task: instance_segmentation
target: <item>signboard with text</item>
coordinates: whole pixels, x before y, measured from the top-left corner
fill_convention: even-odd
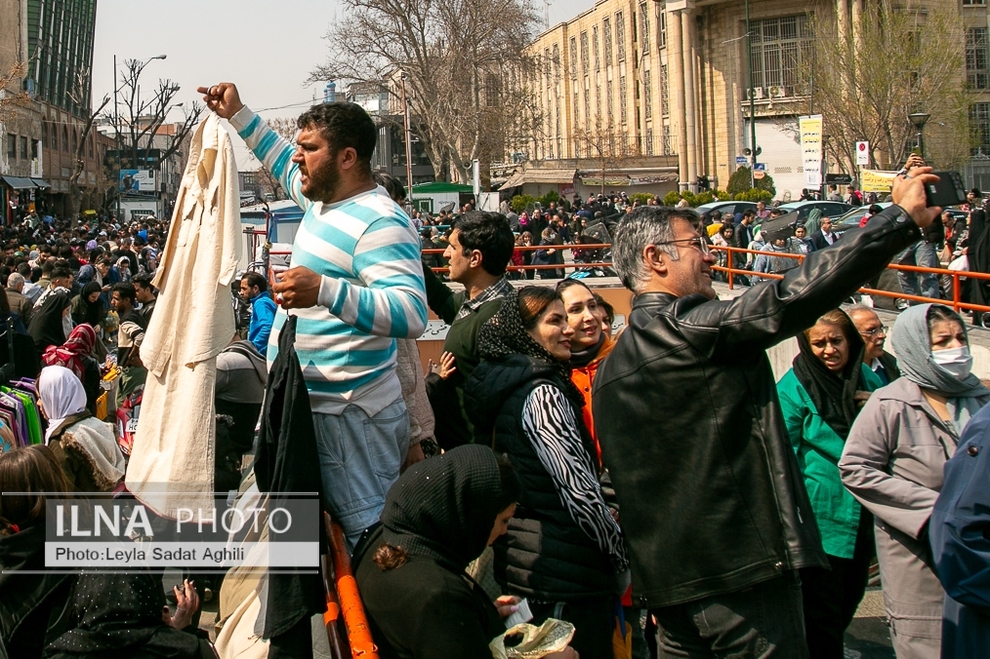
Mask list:
[[[153,193],[157,191],[155,171],[144,169],[120,169],[119,190],[122,192],[146,192]]]
[[[869,166],[870,162],[870,155],[869,142],[865,141],[858,141],[856,144],[856,166]]]
[[[822,159],[823,142],[822,138],[823,126],[822,115],[809,115],[799,117],[799,128],[805,186],[812,189],[819,188],[822,184]]]

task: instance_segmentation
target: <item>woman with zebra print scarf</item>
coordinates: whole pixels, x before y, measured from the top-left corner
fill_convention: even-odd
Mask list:
[[[506,299],[498,313],[480,330],[478,350],[483,360],[465,387],[465,405],[479,436],[490,436],[496,453],[508,453],[524,489],[507,534],[494,544],[496,579],[508,594],[527,597],[537,625],[551,617],[572,622],[577,630],[571,646],[585,657],[611,656],[613,602],[628,584],[628,561],[621,531],[605,503],[597,477],[597,461],[593,442],[582,418],[583,396],[570,379],[571,340],[575,331],[568,325],[563,303],[554,289],[533,286],[520,289],[516,296]]]

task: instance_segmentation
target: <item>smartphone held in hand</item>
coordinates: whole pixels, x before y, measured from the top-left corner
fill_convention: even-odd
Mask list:
[[[939,182],[925,185],[927,207],[940,207],[944,208],[967,202],[967,191],[960,173],[956,171],[936,171],[931,173],[939,177]]]

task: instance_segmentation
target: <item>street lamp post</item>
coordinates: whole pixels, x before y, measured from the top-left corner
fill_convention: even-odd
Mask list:
[[[823,132],[822,135],[822,153],[821,176],[820,198],[824,201],[827,196],[827,169],[828,165],[827,160],[827,148],[831,135]]]
[[[923,131],[926,124],[930,117],[930,114],[918,112],[908,115],[909,121],[915,126],[917,142],[919,154],[923,160],[925,157],[923,137]]]
[[[411,154],[411,125],[405,85],[407,75],[403,70],[400,74],[401,97],[403,108],[405,153],[406,157],[407,193],[408,202],[410,213],[414,210],[412,204],[412,190],[413,184]]]
[[[756,127],[755,124],[755,107],[752,58],[752,29],[750,17],[750,11],[749,0],[745,0],[745,7],[746,36],[747,50],[747,55],[749,59],[748,66],[749,110],[751,146],[751,188],[755,188],[755,175],[757,160]]]

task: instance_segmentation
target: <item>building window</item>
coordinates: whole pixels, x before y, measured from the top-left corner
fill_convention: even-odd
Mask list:
[[[753,75],[754,87],[792,86],[800,84],[799,77],[803,63],[809,56],[813,41],[806,16],[796,16],[756,21],[752,23],[752,55],[751,64]]]
[[[616,41],[617,49],[617,61],[624,61],[625,57],[625,33],[623,19],[623,12],[620,11],[615,14]]]
[[[35,161],[38,157],[40,146],[40,140],[31,140],[31,159]]]
[[[661,149],[662,155],[672,155],[673,151],[671,143],[670,126],[666,124],[662,127],[662,137],[661,135],[662,142]]]
[[[592,35],[592,48],[594,60],[595,70],[599,72],[600,68],[599,34],[598,27],[594,25]]]
[[[16,144],[17,136],[12,134],[7,134],[7,153],[8,159],[12,161],[16,159],[17,155]]]
[[[648,11],[646,2],[641,2],[639,6],[639,12],[641,20],[640,37],[641,38],[642,50],[645,53],[650,49],[650,12]]]
[[[591,92],[588,79],[586,77],[584,88],[584,123],[586,131],[590,131],[591,127],[590,118],[591,120],[590,99]]]
[[[657,3],[657,13],[658,35],[658,49],[666,48],[667,43],[667,37],[666,14],[663,5]]]
[[[554,79],[555,83],[559,83],[561,79],[560,62],[560,52],[559,45],[555,43],[553,46],[553,59]]]
[[[651,70],[645,69],[643,75],[643,84],[644,106],[645,116],[647,121],[651,120],[653,116],[653,102],[652,89]]]
[[[610,19],[607,17],[603,19],[604,56],[606,66],[610,66],[612,63],[612,41],[611,24]]]
[[[570,58],[569,69],[572,80],[577,79],[577,61],[578,59],[577,42],[575,37],[570,37]]]
[[[589,48],[587,31],[580,34],[581,58],[582,71],[585,75],[589,75],[590,67]]]
[[[670,115],[669,98],[668,67],[665,63],[664,65],[661,65],[660,72],[661,78],[660,83],[661,105],[661,111],[664,116]]]
[[[573,95],[573,115],[572,126],[577,126],[580,119],[580,100],[579,93],[576,88]]]
[[[595,104],[595,113],[596,119],[600,121],[602,114],[601,110],[602,94],[601,87],[600,78],[596,78],[596,87],[595,91],[596,95]]]
[[[971,142],[974,154],[978,153],[990,156],[990,103],[983,102],[971,105],[969,114],[971,137]]]
[[[986,0],[963,0],[962,5],[965,6],[982,6],[986,5]]]
[[[651,156],[655,155],[654,142],[654,135],[653,128],[651,127],[646,129],[646,155]]]
[[[620,106],[620,122],[624,125],[627,121],[627,85],[625,76],[620,76],[619,90]]]
[[[966,39],[966,68],[968,85],[974,89],[987,89],[990,84],[990,77],[988,69],[988,49],[987,28],[972,28],[967,30]]]
[[[28,148],[28,136],[20,136],[20,157],[25,160],[29,159]]]
[[[605,99],[607,118],[609,126],[613,123],[613,104],[612,100],[613,94],[613,87],[612,80],[610,79],[606,81],[606,95]]]
[[[63,125],[61,147],[62,151],[69,151],[69,141],[67,127]]]

